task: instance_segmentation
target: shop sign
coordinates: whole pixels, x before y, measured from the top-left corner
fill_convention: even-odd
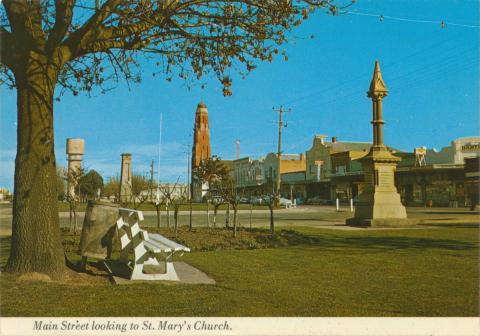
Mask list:
[[[480,150],[480,143],[468,143],[470,144],[466,144],[461,147],[462,151],[476,151]]]

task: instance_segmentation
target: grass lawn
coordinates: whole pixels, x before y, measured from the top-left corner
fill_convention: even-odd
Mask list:
[[[200,269],[216,280],[216,285],[192,285],[165,283],[145,283],[130,285],[111,285],[107,284],[75,286],[51,282],[29,281],[16,281],[6,273],[0,276],[1,316],[478,316],[479,280],[478,255],[479,231],[477,224],[453,224],[429,228],[401,230],[366,230],[346,231],[301,227],[295,227],[293,231],[284,231],[273,245],[261,241],[268,235],[264,232],[258,237],[247,231],[242,231],[237,239],[245,243],[232,246],[220,242],[229,238],[209,238],[207,232],[199,233],[198,237],[180,233],[180,240],[186,243],[196,244],[193,252],[185,255],[180,259]],[[1,238],[1,264],[5,263],[9,248],[9,238]]]

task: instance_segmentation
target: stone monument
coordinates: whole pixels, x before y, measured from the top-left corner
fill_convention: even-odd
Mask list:
[[[363,193],[359,195],[358,203],[355,209],[355,213],[353,218],[347,219],[346,224],[354,226],[401,226],[413,224],[412,222],[407,220],[406,210],[402,203],[394,183],[394,175],[397,164],[401,159],[393,155],[384,144],[383,139],[383,127],[384,121],[382,115],[382,101],[388,92],[382,77],[378,60],[376,62],[373,76],[367,96],[372,99],[373,105],[373,145],[368,154],[359,160],[362,164],[364,173],[365,185]]]
[[[120,189],[120,203],[126,203],[132,201],[132,171],[131,167],[132,159],[132,155],[128,153],[121,154],[122,160],[121,166]]]
[[[67,138],[66,143],[66,151],[68,164],[67,173],[67,191],[69,197],[75,197],[75,189],[77,182],[77,178],[78,173],[81,168],[82,161],[84,153],[84,139],[76,138]]]

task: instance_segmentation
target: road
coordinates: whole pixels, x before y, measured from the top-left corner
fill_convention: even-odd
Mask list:
[[[284,227],[295,226],[303,226],[318,227],[336,229],[357,229],[344,226],[345,220],[353,215],[348,207],[341,208],[339,212],[332,206],[310,206],[306,205],[293,209],[281,209],[275,210],[275,225]],[[480,223],[480,216],[479,212],[472,212],[465,208],[407,208],[409,218],[416,218],[424,220],[430,224],[450,223]],[[239,225],[245,227],[269,227],[269,210],[253,210],[251,214],[249,210],[240,210],[238,214]],[[0,236],[6,236],[11,235],[11,206],[0,205]],[[206,211],[193,211],[192,222],[193,226],[200,226],[213,225],[213,211],[210,211],[208,219]],[[144,211],[144,215],[145,219],[143,225],[149,227],[157,225],[156,213],[153,211]],[[181,211],[179,214],[179,226],[189,225],[189,211]],[[61,227],[69,227],[69,212],[60,212],[59,214]],[[217,226],[225,225],[226,215],[226,211],[219,211],[217,217]],[[165,226],[167,222],[166,211],[161,211],[161,226]],[[80,226],[84,218],[84,211],[77,214],[77,221]],[[170,211],[170,225],[173,225],[173,211]],[[233,210],[230,213],[230,220],[233,220]]]

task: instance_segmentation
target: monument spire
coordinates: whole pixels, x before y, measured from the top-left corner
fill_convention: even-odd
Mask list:
[[[384,147],[383,134],[383,126],[384,122],[383,118],[382,103],[383,98],[388,95],[388,91],[382,77],[379,62],[380,61],[376,60],[374,70],[373,77],[370,84],[369,91],[367,92],[367,96],[372,99],[373,118],[371,122],[373,126],[373,145],[376,147]]]
[[[363,191],[359,196],[357,205],[355,211],[354,217],[347,219],[347,224],[357,226],[402,226],[414,224],[407,219],[406,208],[402,205],[400,197],[395,186],[394,179],[397,163],[402,159],[393,155],[384,144],[383,139],[383,126],[384,122],[382,114],[382,99],[389,94],[382,77],[378,60],[375,63],[374,71],[367,96],[372,99],[373,117],[372,121],[373,129],[373,145],[368,154],[360,159],[364,173],[364,187]]]

